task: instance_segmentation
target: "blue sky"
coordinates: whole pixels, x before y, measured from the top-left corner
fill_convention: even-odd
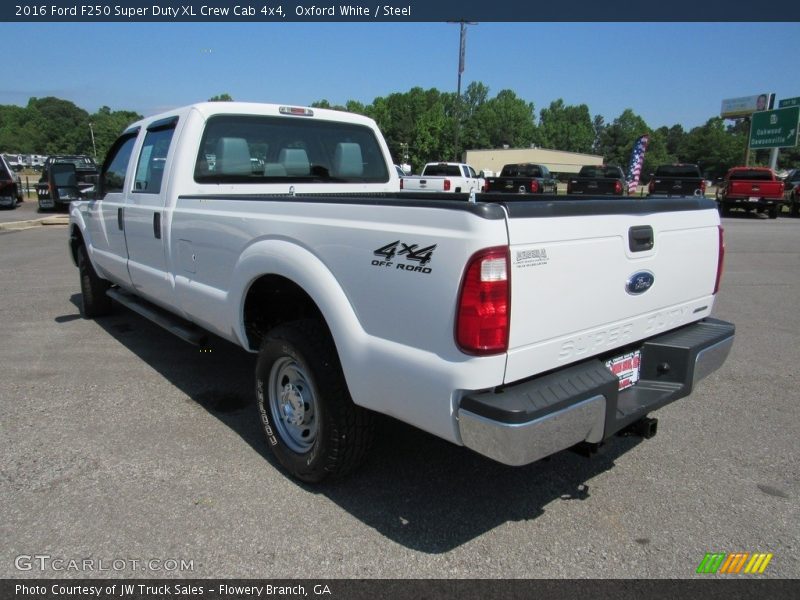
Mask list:
[[[54,96],[66,99],[91,112],[105,104],[114,110],[131,109],[147,115],[228,92],[237,100],[305,104],[324,98],[342,104],[351,98],[368,104],[376,97],[417,87],[456,91],[459,26],[445,23],[208,23],[0,23],[6,63],[17,67],[0,88],[0,104],[25,105],[30,97]],[[608,123],[629,107],[653,127],[680,124],[689,129],[718,114],[722,99],[773,92],[780,98],[799,96],[800,23],[481,23],[468,29],[466,62],[462,90],[471,80],[488,84],[492,96],[503,89],[511,89],[539,110],[560,97],[568,104],[587,104],[592,115],[602,114]]]

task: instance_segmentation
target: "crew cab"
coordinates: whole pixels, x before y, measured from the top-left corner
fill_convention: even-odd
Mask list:
[[[651,176],[648,186],[648,195],[672,197],[677,196],[705,196],[706,183],[697,164],[669,164],[659,166]]]
[[[567,185],[567,195],[623,195],[626,191],[626,185],[624,171],[618,166],[600,165],[598,166],[585,166],[581,168],[577,176],[569,179]]]
[[[39,211],[56,210],[67,207],[71,201],[77,199],[88,190],[93,188],[98,172],[97,165],[92,157],[85,155],[54,155],[48,157],[45,161],[39,181],[36,187]]]
[[[486,192],[494,192],[533,194],[557,194],[557,181],[551,174],[548,168],[544,165],[529,163],[509,164],[503,166],[499,177],[490,177],[486,179]]]
[[[740,208],[748,212],[755,210],[759,213],[767,212],[770,219],[776,219],[784,200],[784,182],[778,179],[772,169],[765,167],[734,167],[728,171],[721,184],[717,189],[716,197],[721,214],[728,214],[732,208]]]
[[[209,344],[209,332],[258,355],[255,371],[256,412],[267,443],[285,470],[303,481],[315,482],[352,471],[369,453],[374,413],[383,413],[505,464],[522,465],[578,444],[596,445],[621,431],[655,434],[650,412],[689,394],[700,380],[723,364],[734,338],[734,326],[710,317],[721,278],[724,246],[716,205],[710,200],[540,199],[522,195],[401,193],[389,150],[374,121],[359,115],[314,108],[213,101],[176,109],[131,124],[108,151],[94,196],[71,203],[68,247],[79,274],[82,313],[86,318],[106,316],[118,302],[194,344]],[[256,170],[250,158],[258,153],[264,166]]]
[[[483,191],[485,182],[470,165],[462,163],[454,163],[440,162],[438,163],[427,163],[424,167],[420,176],[403,176],[400,181],[400,189],[405,191],[426,192],[449,192],[456,193],[479,192]]]
[[[784,202],[789,206],[791,215],[797,217],[800,213],[800,169],[793,169],[789,171],[784,179]]]

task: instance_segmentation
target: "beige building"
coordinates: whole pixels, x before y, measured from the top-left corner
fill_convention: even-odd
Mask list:
[[[552,173],[576,174],[582,166],[604,164],[603,156],[536,148],[514,148],[504,149],[493,149],[467,150],[465,154],[465,162],[470,165],[477,171],[491,171],[497,176],[505,164],[529,163],[544,164]]]

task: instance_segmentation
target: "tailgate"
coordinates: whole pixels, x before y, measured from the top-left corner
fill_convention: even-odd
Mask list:
[[[783,183],[776,181],[732,181],[730,185],[730,190],[729,195],[747,197],[770,198],[782,198],[783,194]]]
[[[710,315],[718,261],[719,218],[713,202],[701,199],[673,200],[586,200],[506,203],[511,254],[511,324],[506,379],[508,383],[594,356],[633,346],[635,342]]]

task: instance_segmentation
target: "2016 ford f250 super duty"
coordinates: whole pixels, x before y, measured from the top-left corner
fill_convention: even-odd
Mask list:
[[[138,121],[127,129],[108,152],[94,197],[72,203],[70,215],[70,249],[79,272],[84,316],[106,315],[113,299],[198,344],[209,331],[258,354],[255,378],[257,411],[269,446],[290,474],[310,482],[352,470],[368,454],[374,412],[384,413],[506,464],[522,465],[580,443],[597,444],[625,428],[654,429],[646,414],[691,392],[695,384],[723,363],[735,337],[733,325],[710,318],[724,260],[722,232],[714,202],[700,198],[660,200],[538,198],[528,194],[402,194],[386,143],[372,120],[357,115],[317,109],[238,103],[204,103]]]

